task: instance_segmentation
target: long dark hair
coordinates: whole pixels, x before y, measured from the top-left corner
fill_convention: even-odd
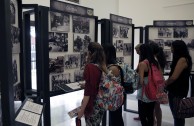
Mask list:
[[[158,46],[159,45],[153,42],[150,42],[149,44],[152,51],[154,55],[157,59],[160,66],[162,70],[164,70],[166,63],[166,58],[162,47]]]
[[[173,54],[173,59],[171,67],[174,68],[175,68],[176,65],[178,61],[181,57],[185,57],[187,60],[189,70],[191,70],[192,66],[192,60],[187,47],[184,41],[182,40],[176,40],[172,42]]]
[[[158,62],[155,60],[153,53],[149,45],[150,44],[142,44],[140,47],[140,62],[141,62],[146,59],[148,60],[150,64],[154,64],[155,65],[159,68]]]
[[[106,44],[104,45],[103,46],[103,47],[106,59],[106,63],[107,65],[110,64],[116,64],[117,63],[116,58],[116,51],[115,47],[111,44]]]
[[[95,63],[99,63],[97,64],[102,65],[103,63],[104,61],[105,63],[105,57],[104,52],[102,47],[99,43],[95,42],[90,42],[88,46],[88,50],[91,54],[90,58],[90,62]]]

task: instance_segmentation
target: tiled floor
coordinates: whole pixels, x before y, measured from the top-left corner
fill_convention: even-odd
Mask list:
[[[81,102],[83,95],[83,90],[80,91],[74,92],[58,96],[52,97],[51,98],[51,125],[54,126],[75,126],[75,118],[71,119],[68,115],[67,112],[79,106]],[[140,122],[138,121],[134,121],[133,118],[138,116],[139,115],[123,111],[123,117],[125,125],[126,126],[141,126]],[[173,126],[172,121],[172,119],[170,111],[168,109],[170,108],[167,106],[162,106],[162,110],[164,110],[164,114],[168,116],[164,117],[162,126]],[[136,101],[135,96],[132,95],[127,98],[127,108],[136,109],[137,109],[137,99]],[[82,126],[85,126],[84,119],[83,117],[82,120]],[[108,126],[108,122],[107,125]]]

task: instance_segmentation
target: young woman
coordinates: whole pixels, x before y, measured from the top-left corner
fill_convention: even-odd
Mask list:
[[[165,65],[166,65],[166,59],[165,55],[163,51],[163,48],[158,46],[156,43],[152,42],[148,44],[150,45],[150,46],[156,60],[157,60],[160,67],[162,73],[163,73]],[[158,102],[155,103],[154,114],[154,120],[156,117],[156,120],[157,126],[161,126],[162,124],[162,111],[160,105],[160,103]]]
[[[99,126],[103,116],[104,112],[104,110],[99,107],[96,103],[96,97],[98,92],[98,88],[102,72],[95,64],[97,64],[102,67],[103,70],[106,71],[105,57],[104,52],[102,46],[98,43],[94,42],[90,42],[90,43],[88,46],[88,56],[87,58],[89,63],[85,66],[84,73],[85,86],[84,87],[84,95],[81,106],[81,110],[78,112],[78,116],[79,120],[84,114],[85,116],[86,126]]]
[[[145,87],[148,83],[148,73],[150,69],[151,71],[150,65],[153,64],[159,67],[158,63],[155,59],[150,47],[148,46],[150,45],[142,44],[140,47],[140,61],[138,65],[138,72],[140,76],[140,84],[142,85],[140,89],[138,89],[137,94],[138,103],[138,107],[139,115],[142,126],[153,126],[154,124],[154,117],[153,113],[154,113],[155,102],[151,100],[147,97],[146,96],[145,91],[143,91],[143,87]],[[149,62],[149,64],[146,63]]]
[[[111,70],[113,75],[115,76],[118,82],[121,82],[121,78],[120,69],[119,70],[118,66],[114,66],[114,64],[117,64],[116,59],[116,50],[114,46],[110,44],[107,44],[103,46],[103,47],[105,54],[106,59],[106,63],[108,70]],[[122,106],[121,106],[115,111],[109,111],[109,125],[112,126],[124,126],[124,122],[122,116]],[[111,65],[113,66],[110,66]]]
[[[187,96],[189,88],[189,79],[190,73],[192,66],[192,62],[191,57],[189,53],[188,49],[184,41],[180,40],[176,40],[172,43],[171,50],[173,54],[173,58],[171,66],[171,70],[169,76],[169,77],[166,81],[166,87],[168,91],[169,104],[172,114],[174,118],[174,126],[184,126],[185,124],[185,119],[176,118],[174,115],[173,107],[174,109],[173,99],[177,97],[180,98],[188,97]]]

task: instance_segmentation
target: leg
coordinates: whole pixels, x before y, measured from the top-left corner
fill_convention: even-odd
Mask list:
[[[173,94],[169,93],[168,96],[169,100],[169,104],[174,120],[174,126],[184,126],[185,124],[185,119],[176,118],[174,115],[174,110],[173,112],[174,107],[173,100],[175,97]]]
[[[122,107],[123,106],[119,107],[120,108],[115,111],[109,111],[109,116],[111,120],[112,121],[108,121],[112,124],[111,125],[109,124],[111,126],[124,126],[124,122],[122,116]]]
[[[157,126],[161,126],[162,122],[162,111],[160,105],[161,104],[157,102],[155,103],[154,114],[154,120],[156,116],[157,122]]]
[[[103,115],[105,111],[99,107],[99,106],[95,104],[94,106],[94,110],[92,114],[89,116],[85,116],[85,118],[86,126],[100,126],[101,120],[102,122]]]
[[[138,107],[139,115],[142,126],[148,126],[147,123],[146,115],[145,111],[146,109],[144,103],[140,100],[138,100]]]

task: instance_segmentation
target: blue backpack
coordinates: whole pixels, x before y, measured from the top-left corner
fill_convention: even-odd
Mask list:
[[[131,69],[131,67],[127,64],[123,64],[121,65],[120,65],[122,69],[123,73],[124,80],[123,84],[124,90],[125,88],[125,93],[127,94],[131,94],[135,92],[135,90],[136,90],[140,87],[139,83],[140,77],[138,73],[137,74],[136,70]]]

